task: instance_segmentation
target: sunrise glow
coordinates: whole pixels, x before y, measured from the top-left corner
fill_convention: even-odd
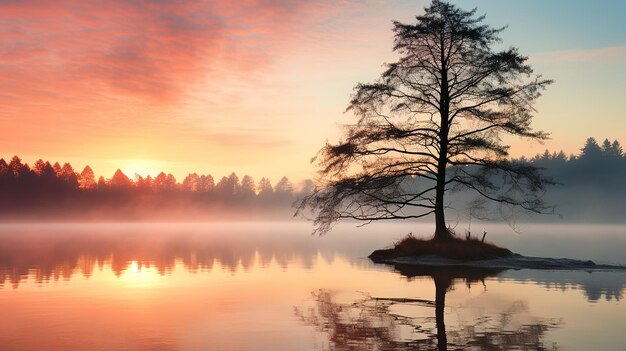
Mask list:
[[[132,178],[136,175],[139,175],[143,177],[151,176],[153,178],[159,174],[162,170],[174,168],[170,163],[161,161],[149,160],[143,160],[115,160],[119,162],[120,168],[125,174]]]
[[[626,0],[46,0],[0,0],[0,351],[240,350],[245,351],[395,350],[624,350],[626,317],[626,113],[623,107],[626,77]]]
[[[342,124],[354,122],[350,113],[343,114],[355,83],[371,81],[381,73],[381,63],[393,61],[391,20],[407,21],[422,10],[429,1],[397,2],[272,2],[258,1],[228,2],[197,0],[180,2],[131,2],[114,0],[102,4],[94,2],[6,2],[1,4],[0,43],[0,122],[5,132],[0,140],[0,153],[5,159],[17,154],[31,165],[37,158],[68,163],[80,169],[89,163],[97,174],[108,178],[120,167],[131,179],[135,173],[145,176],[163,171],[181,178],[194,171],[219,177],[234,172],[275,179],[285,176],[295,180],[314,177],[316,169],[308,163],[326,139],[336,141]],[[593,3],[545,2],[540,1],[508,3],[474,1],[454,1],[487,14],[487,23],[494,26],[508,25],[503,41],[527,53],[537,71],[558,81],[537,104],[536,128],[552,132],[552,139],[544,145],[513,140],[512,155],[533,155],[547,149],[563,149],[566,154],[575,153],[587,137],[626,139],[626,123],[619,103],[621,82],[626,78],[624,28],[621,20],[614,20],[623,9],[622,2],[606,2],[598,13]],[[611,123],[589,123],[590,119],[601,116]],[[560,128],[562,119],[569,122]]]

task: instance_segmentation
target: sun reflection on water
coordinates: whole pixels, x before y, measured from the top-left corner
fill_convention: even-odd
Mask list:
[[[136,260],[132,260],[128,266],[128,268],[122,272],[118,279],[126,285],[135,287],[148,288],[158,285],[163,280],[163,276],[153,265],[152,267],[148,264],[144,264]]]
[[[367,245],[379,247],[377,232],[356,241],[352,232],[321,238],[311,237],[308,232],[298,235],[297,227],[277,224],[243,226],[239,224],[229,231],[215,233],[204,227],[160,230],[156,226],[123,228],[107,227],[109,232],[94,234],[91,228],[62,232],[46,229],[0,233],[0,309],[7,318],[0,320],[0,349],[18,351],[85,349],[97,351],[121,349],[164,350],[311,350],[328,349],[352,336],[364,343],[384,341],[398,349],[434,339],[436,328],[436,306],[437,290],[432,277],[413,274],[405,269],[374,265],[360,252],[368,252]],[[546,346],[561,345],[566,349],[592,350],[593,342],[601,340],[605,349],[622,349],[625,306],[622,302],[625,275],[618,272],[541,272],[521,270],[473,278],[474,283],[466,285],[460,280],[446,289],[444,316],[448,340],[451,345],[466,345],[478,336],[481,342],[512,346],[517,340]],[[365,341],[359,331],[375,333]],[[32,329],[40,331],[39,337],[33,338]]]

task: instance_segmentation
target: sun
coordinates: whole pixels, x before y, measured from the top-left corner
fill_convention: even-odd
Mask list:
[[[154,177],[163,171],[166,171],[167,166],[166,162],[154,160],[140,159],[134,159],[130,160],[123,160],[120,164],[120,168],[130,179],[137,174],[143,177],[150,176]]]

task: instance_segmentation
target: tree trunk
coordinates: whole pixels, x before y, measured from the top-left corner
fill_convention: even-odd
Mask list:
[[[444,197],[446,182],[446,172],[448,152],[449,116],[449,101],[447,75],[442,51],[442,69],[440,105],[439,111],[440,115],[439,148],[439,155],[437,165],[437,177],[435,207],[435,219],[436,223],[435,234],[433,239],[437,241],[445,241],[452,240],[453,236],[446,226],[444,208]]]
[[[448,229],[445,220],[444,203],[445,181],[445,165],[439,167],[436,189],[435,210],[435,220],[436,224],[434,237],[433,239],[437,241],[445,241],[453,239],[452,235]],[[442,164],[441,160],[439,163]]]
[[[444,206],[444,197],[445,189],[447,158],[446,160],[447,146],[447,140],[439,145],[443,153],[439,156],[438,165],[435,205],[435,220],[436,224],[434,237],[433,239],[437,241],[445,241],[453,239],[452,235],[446,226]]]
[[[438,241],[445,241],[452,240],[453,236],[446,226],[444,210],[443,204],[443,196],[441,196],[442,199],[440,200],[440,196],[437,194],[436,206],[435,211],[435,220],[436,224],[434,237],[433,240]],[[439,190],[436,191],[439,193]]]

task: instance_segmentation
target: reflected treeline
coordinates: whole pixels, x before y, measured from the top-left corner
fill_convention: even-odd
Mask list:
[[[180,262],[189,272],[210,271],[216,265],[233,272],[240,269],[248,270],[257,265],[267,267],[273,262],[285,269],[294,262],[305,269],[312,268],[319,256],[328,262],[333,262],[336,257],[336,251],[331,249],[320,250],[320,246],[310,244],[316,238],[306,235],[293,235],[288,238],[287,234],[273,235],[274,240],[266,240],[263,234],[247,233],[192,232],[182,233],[118,231],[98,233],[80,231],[62,233],[47,231],[17,231],[0,234],[0,286],[9,283],[16,289],[22,280],[31,278],[40,283],[50,280],[71,279],[76,273],[88,277],[98,268],[109,267],[118,276],[130,267],[132,261],[137,263],[138,267],[154,267],[162,275],[167,274]]]
[[[62,165],[41,160],[36,161],[32,166],[22,162],[18,156],[14,156],[8,163],[0,157],[0,216],[7,218],[37,219],[42,218],[124,218],[128,219],[149,217],[184,218],[220,216],[235,213],[245,213],[248,219],[257,212],[265,217],[273,213],[284,215],[291,212],[291,205],[296,198],[312,191],[313,183],[309,179],[295,186],[285,176],[273,185],[268,178],[262,178],[258,183],[250,176],[246,175],[240,179],[235,172],[216,181],[211,175],[190,174],[180,183],[173,175],[162,172],[155,177],[135,175],[132,180],[119,169],[108,180],[101,176],[97,180],[92,169],[88,165],[79,173],[68,163]]]
[[[503,276],[507,279],[513,279],[517,281],[526,281],[541,285],[549,289],[553,289],[566,290],[571,288],[582,290],[588,301],[595,302],[604,299],[608,301],[615,300],[619,301],[623,298],[623,294],[626,287],[626,273],[622,272],[614,272],[594,271],[593,273],[560,271],[556,272],[552,271],[536,271],[522,270],[520,271],[508,271]]]
[[[348,258],[352,265],[372,266],[369,260],[358,259],[371,251],[369,240],[355,241],[351,235],[338,232],[322,238],[311,236],[307,228],[295,223],[252,223],[245,225],[209,225],[179,224],[125,225],[106,224],[92,225],[5,225],[0,228],[0,285],[10,284],[17,288],[21,281],[29,277],[37,282],[44,282],[49,280],[70,279],[76,275],[91,276],[95,269],[110,269],[118,276],[134,262],[140,267],[153,267],[161,274],[168,274],[178,263],[191,272],[212,270],[216,265],[226,270],[248,270],[256,266],[267,267],[272,262],[286,270],[294,263],[298,268],[311,269],[316,264],[318,257],[331,264],[338,257]],[[393,269],[410,279],[416,276],[431,276],[436,272],[440,278],[446,272],[449,281],[461,279],[479,282],[487,276],[539,284],[552,289],[580,289],[592,303],[602,298],[620,300],[626,287],[626,274],[622,272],[544,271],[539,270],[501,271],[492,269],[472,270],[461,269],[440,271],[407,265],[396,265]]]
[[[596,302],[603,297],[608,301],[614,299],[619,301],[623,296],[626,285],[626,273],[622,271],[572,271],[560,270],[556,271],[523,269],[519,270],[507,270],[483,268],[447,267],[425,267],[409,265],[393,265],[395,271],[410,279],[421,276],[448,276],[448,280],[463,279],[471,281],[481,281],[486,277],[491,277],[541,285],[548,289],[558,289],[562,290],[575,289],[582,290],[588,301]]]
[[[456,283],[473,284],[497,273],[486,271],[455,271],[419,269],[414,270],[410,267],[399,267],[402,274],[411,277],[431,277],[435,285],[435,300],[427,300],[407,298],[386,298],[366,296],[346,303],[337,302],[333,293],[326,290],[312,292],[312,305],[305,307],[295,307],[295,314],[304,323],[315,327],[328,335],[329,350],[464,350],[468,349],[489,350],[556,350],[559,346],[545,341],[546,333],[553,328],[557,328],[563,323],[556,319],[546,319],[528,316],[529,309],[526,301],[512,301],[503,307],[492,312],[484,312],[468,321],[457,317],[455,325],[445,324],[445,295]],[[464,310],[467,306],[459,306],[454,308]],[[519,318],[522,314],[529,318]]]

